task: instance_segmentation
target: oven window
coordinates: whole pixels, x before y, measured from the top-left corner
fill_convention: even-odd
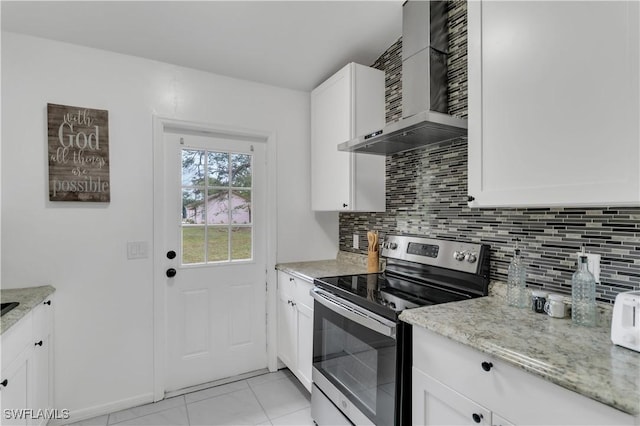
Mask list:
[[[396,340],[378,333],[348,319],[317,303],[314,306],[314,367],[332,383],[376,425],[394,425],[396,377]]]

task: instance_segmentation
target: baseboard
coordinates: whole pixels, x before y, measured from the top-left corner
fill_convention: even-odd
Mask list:
[[[60,426],[104,415],[118,411],[135,407],[153,402],[153,393],[151,392],[140,395],[104,404],[72,411],[70,413],[70,418],[65,420],[59,419],[61,420],[53,419],[48,422],[48,426]]]

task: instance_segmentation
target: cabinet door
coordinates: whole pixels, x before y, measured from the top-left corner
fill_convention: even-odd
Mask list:
[[[412,423],[416,425],[471,425],[475,424],[486,425],[491,425],[491,412],[417,369],[413,366],[412,373]]]
[[[47,304],[44,303],[33,309],[33,343],[34,349],[30,367],[29,382],[30,405],[34,410],[53,408],[53,403],[52,399],[53,393],[52,369],[53,361],[53,341],[52,337],[53,333],[53,307],[51,303]],[[35,419],[29,423],[36,425],[41,425],[46,424],[47,419],[43,418]]]
[[[560,206],[637,204],[640,198],[639,89],[639,3],[635,1],[584,1],[535,1],[501,2],[486,1],[468,3],[469,83],[469,195],[476,199],[470,206]]]
[[[347,65],[311,93],[311,153],[312,209],[333,211],[348,210],[351,205],[351,174],[353,158],[351,153],[337,151],[337,145],[352,138],[352,108],[351,67]]]
[[[278,351],[278,356],[283,363],[290,369],[294,371],[297,367],[295,362],[296,358],[297,335],[295,311],[292,298],[285,292],[279,289],[278,293],[277,314]]]
[[[3,383],[0,387],[0,413],[2,420],[2,425],[27,425],[28,420],[24,409],[30,408],[30,402],[28,394],[29,388],[29,375],[32,350],[34,350],[30,347],[24,349],[22,353],[15,358],[12,364],[5,369],[3,364],[2,376],[0,379]]]
[[[351,62],[311,92],[311,194],[312,210],[321,211],[385,211],[385,156],[352,153],[338,151],[337,145],[360,135],[364,135],[383,128],[385,123],[384,86],[384,75],[382,71]]]
[[[296,375],[309,392],[311,392],[312,378],[313,338],[313,308],[299,302],[296,304],[297,320],[297,373]]]

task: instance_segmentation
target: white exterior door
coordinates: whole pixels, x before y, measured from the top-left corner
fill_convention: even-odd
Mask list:
[[[164,138],[165,202],[164,221],[166,256],[165,312],[166,316],[166,366],[165,391],[171,391],[267,367],[266,336],[266,222],[265,218],[266,144],[232,137],[217,137],[194,133],[173,133],[165,129]]]

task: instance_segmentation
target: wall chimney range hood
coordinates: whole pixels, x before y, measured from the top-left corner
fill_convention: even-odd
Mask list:
[[[413,150],[431,144],[467,136],[467,120],[448,115],[447,74],[448,32],[447,25],[447,1],[423,1],[417,0],[404,2],[403,9],[402,67],[402,119],[389,124],[382,129],[367,135],[363,135],[338,145],[339,151],[385,155]]]

